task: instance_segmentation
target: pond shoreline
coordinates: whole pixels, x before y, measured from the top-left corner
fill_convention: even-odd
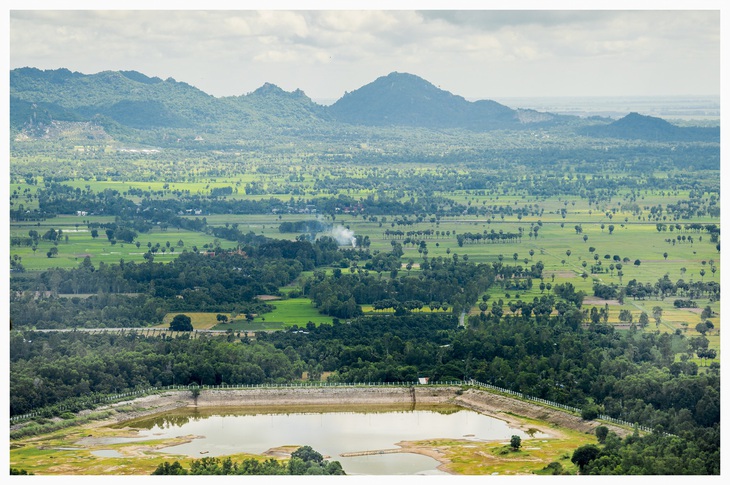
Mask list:
[[[532,427],[524,418],[548,422],[552,427],[539,430],[553,438],[563,438],[564,434],[558,428],[563,427],[586,433],[594,433],[597,426],[604,425],[622,437],[631,433],[627,430],[616,426],[595,421],[586,421],[579,417],[564,411],[477,389],[464,389],[458,386],[439,387],[413,386],[409,387],[344,387],[322,388],[260,388],[236,390],[222,390],[216,389],[202,390],[196,398],[189,390],[166,393],[149,402],[150,408],[143,411],[117,417],[118,424],[131,419],[184,407],[202,409],[245,407],[269,410],[273,407],[300,406],[337,407],[367,405],[408,405],[449,404],[458,406],[505,421],[511,427],[530,433]],[[432,446],[422,446],[415,442],[403,441],[395,444],[400,448],[388,450],[387,453],[415,453],[430,457],[440,462],[437,469],[447,473],[455,473],[450,468],[450,460],[444,451]],[[181,400],[181,394],[188,396]]]
[[[113,430],[115,436],[133,436],[138,434],[133,422],[140,418],[190,409],[206,410],[244,408],[249,412],[264,412],[301,407],[317,408],[319,413],[338,409],[388,405],[410,409],[425,405],[449,405],[462,407],[506,422],[510,427],[518,429],[531,436],[535,430],[557,440],[564,438],[566,429],[593,434],[597,426],[604,425],[621,436],[629,435],[630,431],[610,424],[588,421],[564,411],[478,389],[457,386],[351,387],[336,387],[266,388],[232,389],[204,389],[197,395],[188,390],[166,391],[104,406],[94,411],[83,411],[80,415],[101,411],[112,411],[112,416],[82,425],[78,429],[99,432],[101,437]],[[390,449],[386,452],[415,453],[431,457],[441,463],[437,468],[443,472],[453,474],[447,448],[417,442],[403,441],[395,444],[400,449]],[[128,456],[149,456],[149,452],[157,452],[165,446],[160,443],[153,445],[132,445],[123,452]],[[174,440],[178,444],[191,440],[190,436],[180,437]],[[535,424],[539,420],[543,425]],[[92,441],[91,434],[86,434]]]
[[[428,386],[396,387],[344,387],[263,388],[239,389],[203,389],[197,397],[190,391],[168,391],[106,406],[98,410],[116,410],[116,414],[110,419],[117,423],[185,407],[199,408],[234,407],[261,407],[311,405],[332,406],[397,404],[414,406],[418,404],[453,404],[506,421],[513,427],[525,429],[520,417],[544,421],[554,425],[592,434],[597,426],[604,425],[621,437],[629,435],[632,431],[612,424],[584,420],[579,416],[557,409],[474,388],[467,389],[457,386],[432,387]],[[125,410],[132,405],[134,410]]]

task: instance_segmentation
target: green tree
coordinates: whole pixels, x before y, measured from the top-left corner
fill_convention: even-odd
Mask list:
[[[292,456],[288,463],[288,475],[303,475],[307,474],[307,471],[309,467],[305,461],[300,458]]]
[[[299,448],[291,454],[291,458],[300,458],[305,462],[309,462],[322,463],[323,457],[319,452],[315,451],[312,447],[307,445]]]
[[[191,319],[189,316],[182,314],[177,314],[173,319],[170,324],[169,329],[172,331],[192,331],[193,327]]]
[[[577,465],[582,472],[586,465],[593,460],[597,458],[600,452],[599,448],[593,444],[588,444],[580,447],[575,450],[571,458],[571,462]]]
[[[639,318],[639,324],[643,327],[645,327],[649,322],[649,318],[647,313],[643,311],[642,311]]]
[[[33,473],[29,473],[27,470],[23,469],[10,468],[10,475],[34,475]]]
[[[629,309],[621,309],[619,315],[619,319],[621,322],[630,323],[633,321],[633,317]]]
[[[171,464],[168,462],[161,463],[152,473],[152,475],[187,475],[187,472],[181,465],[178,461]]]
[[[652,309],[652,315],[655,320],[657,327],[661,323],[661,319],[663,311],[662,307],[658,306],[654,306]]]
[[[714,313],[709,305],[706,305],[701,314],[701,318],[704,319],[710,318],[712,317]]]
[[[521,440],[520,436],[516,435],[512,435],[511,437],[510,444],[511,448],[516,451],[520,449],[521,445]]]

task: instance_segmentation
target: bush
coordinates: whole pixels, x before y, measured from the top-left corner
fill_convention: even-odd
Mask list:
[[[583,408],[581,412],[581,416],[583,420],[592,420],[597,418],[599,414],[598,406],[592,405],[588,405]]]
[[[561,475],[563,472],[563,467],[561,463],[557,462],[552,462],[547,465],[541,470],[535,473],[541,475]]]
[[[697,307],[697,303],[695,301],[691,300],[676,299],[675,301],[674,299],[673,305],[677,308],[695,308]]]

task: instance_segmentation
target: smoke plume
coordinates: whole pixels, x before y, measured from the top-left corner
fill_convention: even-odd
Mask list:
[[[331,233],[333,238],[337,241],[340,246],[348,245],[352,245],[352,247],[356,247],[356,239],[354,235],[354,232],[344,227],[344,226],[339,225],[334,227],[333,226]]]

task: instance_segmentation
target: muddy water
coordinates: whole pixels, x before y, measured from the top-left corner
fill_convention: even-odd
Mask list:
[[[181,410],[124,424],[139,429],[141,436],[160,438],[194,435],[199,437],[188,443],[161,449],[162,452],[199,457],[247,453],[260,454],[271,448],[288,445],[309,445],[330,459],[339,461],[347,474],[391,475],[439,474],[438,461],[427,456],[411,453],[390,453],[400,441],[442,438],[480,441],[509,440],[512,435],[528,438],[524,432],[510,427],[503,421],[461,408],[432,406],[427,409],[378,411],[374,409],[367,411],[340,411],[312,412],[302,408],[267,413],[257,409],[255,414],[250,410],[233,411],[229,408],[205,409],[203,413],[192,410]],[[367,452],[359,456],[340,455]],[[534,437],[543,436],[538,432]]]

